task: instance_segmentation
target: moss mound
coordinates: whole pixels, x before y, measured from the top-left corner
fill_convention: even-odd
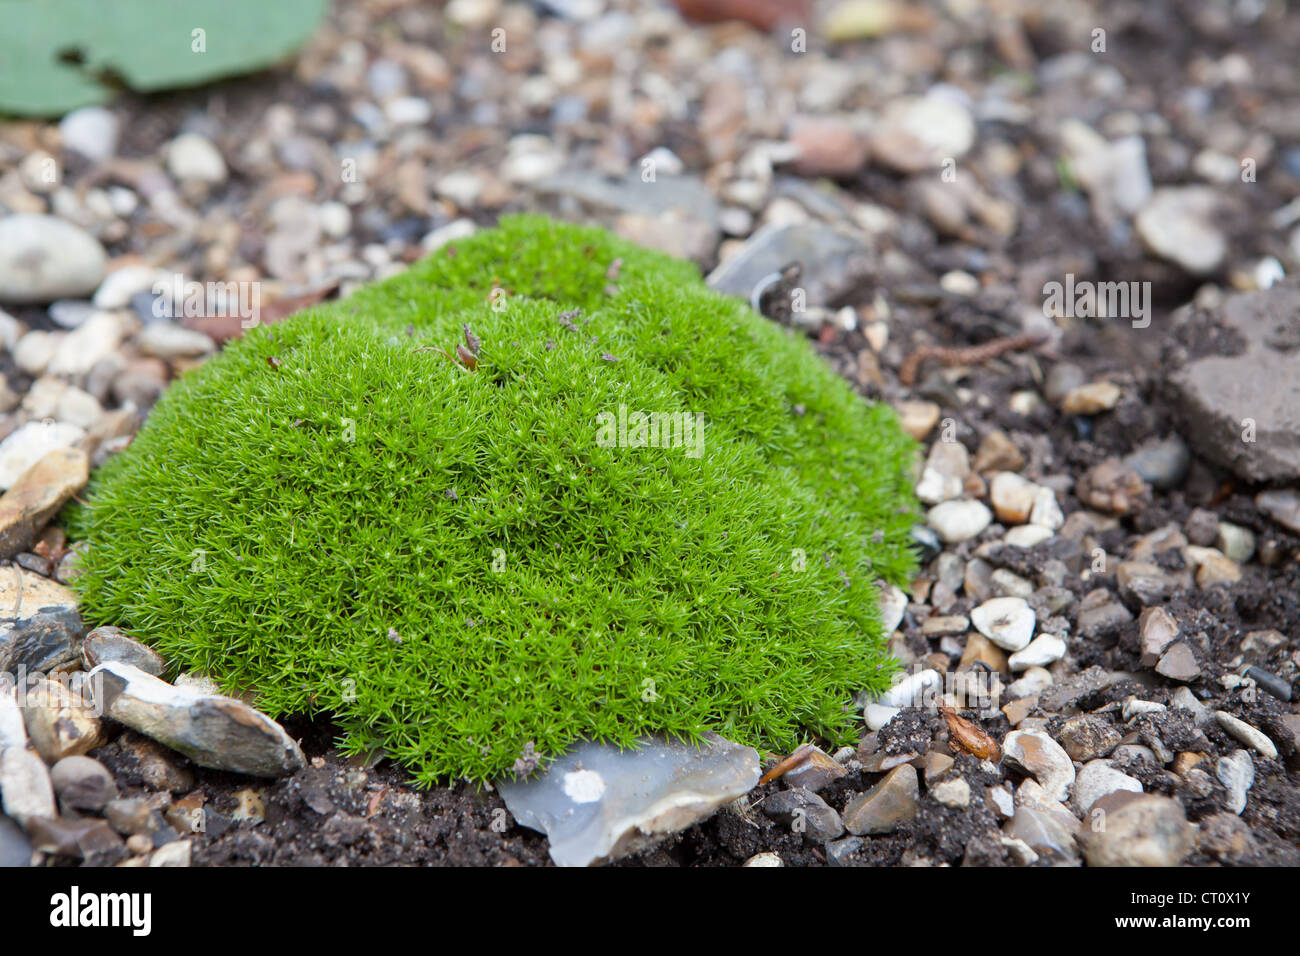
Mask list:
[[[692,739],[708,729],[761,748],[788,749],[810,730],[841,741],[853,730],[844,706],[856,690],[887,687],[891,671],[876,615],[876,580],[903,582],[914,568],[907,541],[915,515],[907,474],[913,447],[886,407],[862,403],[803,341],[704,286],[690,265],[629,245],[600,230],[516,216],[346,300],[255,331],[173,385],[131,447],[102,467],[69,524],[91,546],[78,587],[87,619],[129,628],[183,669],[209,674],[228,690],[251,690],[269,714],[327,712],[339,719],[349,751],[383,748],[427,783],[446,776],[486,779],[511,769],[530,742],[545,757],[586,736],[625,744],[654,731]]]

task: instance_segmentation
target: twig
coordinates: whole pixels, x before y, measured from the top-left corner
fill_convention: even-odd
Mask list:
[[[900,367],[899,378],[903,385],[910,386],[914,384],[921,365],[925,360],[934,358],[946,367],[979,364],[989,360],[1009,351],[1015,351],[1031,348],[1045,341],[1046,337],[1038,333],[999,338],[976,346],[966,347],[948,347],[933,345],[923,345],[911,354]]]

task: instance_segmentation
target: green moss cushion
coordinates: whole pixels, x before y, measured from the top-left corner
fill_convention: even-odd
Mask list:
[[[88,620],[127,627],[183,669],[207,673],[229,690],[251,691],[269,714],[328,712],[340,721],[349,751],[383,748],[428,783],[447,776],[486,779],[510,770],[528,743],[547,756],[586,736],[627,744],[649,731],[693,739],[707,729],[768,750],[789,748],[812,731],[840,741],[853,730],[845,705],[858,689],[887,687],[891,671],[876,613],[876,581],[904,582],[914,568],[907,542],[915,511],[908,476],[913,447],[887,407],[863,403],[802,340],[703,286],[692,266],[629,245],[600,230],[517,217],[441,250],[396,278],[250,334],[171,386],[132,445],[100,469],[70,529],[90,543],[79,588]]]

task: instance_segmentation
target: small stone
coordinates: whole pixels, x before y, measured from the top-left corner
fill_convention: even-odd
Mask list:
[[[941,412],[940,406],[934,402],[909,400],[897,403],[894,407],[899,417],[900,424],[904,431],[917,441],[925,440],[938,422]]]
[[[907,595],[895,585],[880,582],[879,587],[880,595],[878,608],[880,613],[882,633],[889,634],[895,631],[903,619],[908,603]]]
[[[17,214],[0,219],[0,302],[26,304],[87,297],[99,286],[107,264],[107,254],[99,242],[82,229],[53,216],[29,214]]]
[[[964,778],[958,777],[952,777],[941,782],[932,788],[931,793],[935,800],[945,806],[956,809],[964,809],[970,805],[971,795],[970,786]]]
[[[835,781],[844,777],[847,772],[842,765],[816,746],[809,745],[801,749],[803,753],[802,761],[785,773],[784,780],[789,786],[802,788],[814,793],[828,786]]]
[[[926,706],[932,703],[935,696],[943,692],[943,678],[935,669],[924,669],[908,675],[897,682],[875,702],[880,705],[893,708]]]
[[[1015,809],[1014,816],[1003,828],[1004,834],[1009,838],[1020,841],[1039,855],[1062,862],[1077,862],[1074,835],[1059,815],[1033,807],[1022,805]]]
[[[969,111],[949,97],[933,94],[922,97],[906,97],[888,103],[871,132],[872,159],[902,173],[916,173],[939,169],[945,160],[958,160],[975,144],[976,128]]]
[[[1143,714],[1150,713],[1158,713],[1166,710],[1166,706],[1158,702],[1142,700],[1136,697],[1128,697],[1123,701],[1121,712],[1122,719],[1128,722]]]
[[[1020,651],[1030,644],[1036,624],[1036,615],[1025,599],[1017,597],[1001,597],[990,599],[972,610],[970,617],[975,628],[993,643],[1006,650],[1014,652]]]
[[[46,762],[52,764],[65,758],[85,754],[105,744],[106,736],[102,721],[90,702],[58,680],[42,679],[29,685],[21,696],[21,705],[25,724],[31,743]]]
[[[927,522],[945,543],[956,543],[976,537],[992,522],[993,515],[983,503],[976,501],[963,500],[961,501],[946,501],[931,508],[927,516]]]
[[[77,609],[77,596],[67,588],[44,577],[15,571],[0,575],[0,607],[10,609],[7,615],[0,619],[0,672],[17,673],[21,667],[28,672],[45,672],[76,659],[80,652],[80,643],[87,630]]]
[[[1244,750],[1236,750],[1231,754],[1218,760],[1216,767],[1216,775],[1228,790],[1228,810],[1239,816],[1246,807],[1248,793],[1255,780],[1255,767],[1249,752]]]
[[[45,370],[51,375],[78,377],[88,375],[98,363],[115,354],[124,337],[122,321],[115,315],[105,312],[95,312],[80,326],[55,344]]]
[[[70,449],[86,435],[84,429],[73,425],[55,422],[29,422],[10,434],[0,442],[0,488],[11,489],[22,476],[52,452]],[[59,460],[71,462],[72,458]]]
[[[1275,759],[1279,756],[1276,747],[1270,739],[1255,727],[1226,712],[1217,710],[1214,715],[1220,725],[1228,734],[1247,746],[1252,748],[1268,759]]]
[[[793,170],[798,176],[844,178],[854,175],[866,164],[869,153],[867,142],[849,118],[833,116],[797,116],[791,121],[789,138],[796,148],[798,155],[793,164]]]
[[[1180,436],[1174,434],[1166,438],[1150,440],[1122,459],[1124,465],[1136,472],[1141,479],[1156,489],[1171,490],[1180,486],[1186,477],[1191,461],[1191,455],[1186,443]]]
[[[80,755],[64,757],[54,764],[50,772],[52,784],[62,806],[73,809],[94,812],[100,812],[109,801],[117,798],[118,792],[111,774],[101,763],[89,757]]]
[[[175,687],[131,665],[111,660],[98,666],[90,673],[96,702],[108,716],[185,754],[199,766],[269,777],[288,775],[303,767],[306,761],[296,742],[276,722],[240,701],[219,695],[206,694]]]
[[[1215,224],[1220,198],[1219,190],[1202,186],[1158,187],[1137,214],[1134,224],[1137,234],[1152,253],[1174,263],[1190,274],[1199,276],[1212,274],[1221,266],[1227,254],[1227,242]]]
[[[1025,524],[1008,529],[1002,540],[1008,545],[1025,549],[1032,548],[1054,536],[1053,531],[1047,527],[1035,524]]]
[[[192,358],[206,355],[214,351],[216,345],[211,338],[204,333],[176,325],[168,321],[154,321],[146,324],[136,337],[135,344],[141,353],[163,359]]]
[[[85,486],[89,477],[89,459],[85,452],[75,448],[59,448],[47,453],[17,478],[0,498],[0,559],[11,558],[18,553],[29,549],[35,537],[68,500]]]
[[[1218,522],[1217,529],[1216,546],[1228,560],[1240,564],[1248,562],[1254,554],[1256,546],[1255,534],[1250,530],[1237,525],[1226,522]]]
[[[1019,694],[1000,709],[1012,728],[1017,727],[1027,719],[1034,710],[1038,708],[1038,697],[1036,693],[1029,694]]]
[[[1077,482],[1075,492],[1077,497],[1087,506],[1103,513],[1122,515],[1138,509],[1149,493],[1149,489],[1136,472],[1124,465],[1119,459],[1110,458],[1089,469]]]
[[[1027,646],[1011,655],[1007,662],[1012,672],[1024,671],[1031,667],[1043,667],[1061,659],[1065,656],[1067,648],[1064,640],[1055,634],[1043,634],[1030,642]]]
[[[848,802],[842,815],[844,824],[850,833],[857,835],[875,834],[892,832],[901,823],[909,821],[916,815],[919,799],[919,783],[916,769],[908,762],[892,769],[883,779],[870,790],[854,797]]]
[[[861,865],[854,862],[854,856],[865,842],[862,838],[850,836],[832,842],[826,845],[825,851],[828,866],[839,867]]]
[[[1048,402],[1055,406],[1060,407],[1066,396],[1076,389],[1082,387],[1085,383],[1085,377],[1081,368],[1073,363],[1065,362],[1058,362],[1048,371],[1043,384],[1043,393]]]
[[[875,731],[881,729],[901,713],[901,708],[873,703],[867,703],[864,708],[864,720],[869,730]]]
[[[0,869],[27,867],[32,866],[33,849],[29,841],[17,824],[5,816],[0,815]]]
[[[1093,715],[1081,715],[1067,719],[1057,732],[1057,739],[1071,759],[1083,763],[1102,758],[1113,752],[1122,739],[1121,732],[1103,718]]]
[[[0,679],[0,807],[4,814],[25,827],[34,819],[55,817],[57,811],[52,784],[45,764],[35,752],[28,748],[24,723],[12,682]]]
[[[779,855],[772,852],[764,852],[755,855],[747,859],[743,865],[745,867],[781,867],[784,865]]]
[[[1061,802],[1066,798],[1075,779],[1075,770],[1069,756],[1060,745],[1044,732],[1031,730],[1022,731],[1017,730],[1008,733],[1003,743],[1004,756],[1030,773],[1041,787],[1047,799]]]
[[[1018,472],[1024,464],[1024,456],[1007,435],[1001,429],[993,429],[985,435],[981,441],[972,466],[976,472],[982,474],[993,472]]]
[[[1086,814],[1098,800],[1113,793],[1123,791],[1138,793],[1144,792],[1140,781],[1115,769],[1105,760],[1095,759],[1086,763],[1079,772],[1074,786],[1074,803],[1080,811]]]
[[[1006,670],[1007,664],[1007,657],[1006,652],[980,633],[976,632],[967,635],[959,667],[968,668],[977,661],[987,664],[992,671],[999,672]]]
[[[117,833],[124,835],[149,835],[158,827],[158,818],[156,813],[144,798],[129,798],[127,799],[111,799],[103,808],[104,816]]]
[[[1013,472],[1000,472],[991,479],[989,487],[990,500],[999,520],[1005,524],[1020,525],[1028,521],[1040,489],[1038,485],[1032,483]]]
[[[965,481],[970,472],[969,456],[965,447],[959,442],[938,441],[932,446],[920,480],[915,489],[918,498],[924,503],[935,504],[959,497],[962,493]]]
[[[117,150],[120,124],[115,113],[107,108],[96,106],[90,106],[72,111],[63,117],[59,124],[60,139],[65,150],[69,150],[95,162],[102,162],[114,156]]]
[[[1203,589],[1221,585],[1229,585],[1235,583],[1241,579],[1242,573],[1240,568],[1235,561],[1217,552],[1213,552],[1204,556],[1197,569],[1196,576],[1196,583],[1198,587]]]
[[[838,813],[816,794],[801,788],[792,788],[769,795],[762,802],[764,812],[774,819],[791,827],[794,832],[802,833],[818,844],[824,844],[844,834],[844,825]]]
[[[1095,415],[1114,408],[1122,395],[1122,388],[1112,383],[1103,381],[1087,384],[1071,390],[1063,399],[1061,405],[1062,411],[1071,415]]]
[[[93,866],[112,866],[128,855],[125,844],[105,821],[96,819],[49,818],[32,820],[28,828],[34,846],[41,851],[70,858],[78,858]]]
[[[149,860],[149,867],[190,867],[192,857],[192,844],[190,840],[175,840],[165,844],[154,851]]]
[[[1171,643],[1175,641],[1179,634],[1179,629],[1176,621],[1168,611],[1161,607],[1147,607],[1139,615],[1139,638],[1141,653],[1141,665],[1148,667],[1154,666]]]
[[[1127,601],[1144,607],[1157,605],[1175,592],[1191,586],[1191,576],[1189,572],[1174,573],[1168,572],[1154,563],[1138,561],[1120,562],[1116,570],[1116,580],[1121,596]]]
[[[1093,805],[1092,812],[1102,811],[1105,826],[1086,828],[1080,839],[1088,866],[1124,866],[1167,867],[1180,865],[1191,852],[1196,842],[1196,829],[1187,821],[1181,803],[1170,798],[1152,794],[1139,794],[1120,791],[1098,799]]]
[[[1196,679],[1201,673],[1199,666],[1191,649],[1187,644],[1180,641],[1171,645],[1161,657],[1155,667],[1156,672],[1170,679],[1186,683]]]
[[[1271,518],[1293,532],[1300,533],[1300,494],[1290,489],[1284,490],[1271,490],[1260,492],[1255,498],[1255,505]]]
[[[1209,856],[1224,863],[1238,863],[1257,850],[1257,845],[1250,827],[1236,815],[1229,813],[1217,813],[1200,822],[1197,843],[1199,849]]]
[[[184,133],[172,140],[167,149],[167,168],[172,177],[181,182],[194,181],[211,184],[223,184],[228,177],[227,167],[223,157],[215,145],[205,137],[196,133]]]
[[[157,652],[130,637],[115,626],[101,626],[90,631],[85,638],[82,648],[83,662],[88,670],[108,661],[117,661],[132,665],[153,676],[161,677],[166,669],[166,663]]]

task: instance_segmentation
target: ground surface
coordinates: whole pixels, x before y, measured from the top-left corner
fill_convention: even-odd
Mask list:
[[[1256,506],[1262,487],[1203,455],[1202,421],[1186,419],[1170,375],[1190,359],[1242,350],[1218,318],[1225,296],[1269,285],[1258,263],[1272,256],[1288,275],[1300,270],[1300,211],[1286,209],[1300,194],[1299,19],[1276,3],[914,3],[869,38],[834,44],[812,29],[807,54],[789,53],[789,37],[737,25],[691,27],[669,12],[618,8],[585,24],[539,15],[528,4],[455,3],[458,27],[429,3],[343,2],[294,67],[197,91],[119,102],[119,157],[99,165],[68,159],[64,206],[119,257],[206,279],[262,280],[267,298],[292,305],[395,270],[458,231],[519,208],[605,221],[626,235],[696,260],[704,270],[747,251],[744,242],[764,223],[807,223],[851,231],[858,252],[846,259],[819,233],[800,263],[812,310],[801,315],[770,307],[774,320],[797,322],[864,395],[912,410],[927,448],[954,437],[976,462],[959,475],[962,499],[987,499],[987,477],[1004,468],[1054,490],[1067,522],[1034,548],[999,547],[1006,523],[930,554],[900,625],[894,650],[907,661],[954,671],[974,631],[926,633],[923,622],[939,615],[965,616],[986,597],[990,572],[1011,571],[997,587],[1051,590],[1068,649],[1049,669],[1058,686],[1094,666],[1103,676],[1067,704],[1043,698],[1016,718],[1053,735],[1067,716],[1091,712],[1122,735],[1121,752],[1107,758],[1153,793],[1172,796],[1199,831],[1187,864],[1300,864],[1300,783],[1295,706],[1240,676],[1253,664],[1291,690],[1300,667],[1300,537]],[[354,766],[331,751],[327,725],[290,722],[313,766],[273,785],[176,764],[169,778],[130,732],[96,752],[126,794],[203,803],[206,832],[193,835],[195,864],[545,864],[546,839],[510,822],[498,797],[461,788],[414,791],[392,765]],[[913,821],[840,850],[837,863],[878,865],[1012,862],[983,792],[1027,775],[960,755],[955,769],[971,788],[969,806],[946,806],[924,789]],[[1079,187],[1081,162],[1062,129],[1075,119],[1110,141],[1139,136],[1155,187],[1201,185],[1215,194],[1216,211],[1175,228],[1179,249],[1223,240],[1219,257],[1202,275],[1155,253],[1121,198],[1143,178],[1129,165]],[[631,863],[649,865],[734,865],[772,851],[787,865],[823,865],[827,850],[761,812],[774,783]],[[959,160],[957,185],[889,156],[878,140],[891,100],[934,90],[965,102],[978,134]],[[1184,684],[1212,711],[1225,710],[1266,733],[1279,755],[1252,754],[1255,778],[1237,826],[1215,766],[1242,746],[1211,719],[1195,732],[1182,710],[1125,721],[1120,709],[1128,697],[1166,705]],[[1151,282],[1151,322],[1043,315],[1043,284],[1071,273],[1096,281]],[[873,734],[822,797],[837,811],[883,777],[862,768],[874,754],[949,749],[943,718],[917,709]],[[1194,449],[1186,459],[1167,447],[1128,509],[1079,490],[1093,467],[1178,435]],[[1139,612],[1165,606],[1190,644],[1198,674],[1176,681],[1141,663]],[[120,371],[98,397],[106,407],[143,406],[192,356],[134,354],[125,344]],[[48,211],[58,203],[14,171],[22,155],[57,146],[51,126],[10,124],[0,198],[12,211]],[[182,129],[209,137],[230,166],[224,181],[173,188],[161,157]],[[1217,519],[1251,531],[1255,547],[1217,582],[1194,583]],[[657,146],[673,151],[657,165],[681,199],[647,201],[634,181],[593,199],[595,173],[623,176]],[[1026,333],[1043,336],[1035,345],[946,365],[932,357],[908,383],[904,361],[922,346],[966,347]],[[1105,381],[1119,387],[1104,409],[1067,415],[1059,386]],[[1168,575],[1151,592],[1124,586],[1119,564],[1146,558]],[[1096,626],[1080,620],[1083,597],[1100,589],[1128,615]],[[981,470],[979,450],[994,430],[1008,438],[1022,461]],[[87,193],[111,185],[137,197],[137,211],[100,215]],[[6,353],[4,371],[16,396],[35,379]],[[29,328],[58,329],[42,308],[10,309]],[[491,53],[483,37],[498,23],[507,28],[508,52]],[[979,723],[999,741],[1013,726],[1000,712]],[[1141,750],[1202,754],[1194,761],[1149,761]],[[803,160],[780,164],[788,142],[803,142]],[[1159,538],[1170,525],[1184,539],[1163,550]],[[1090,50],[1096,28],[1106,30],[1106,52]],[[1254,160],[1254,180],[1241,181],[1242,160]],[[1297,473],[1268,483],[1295,487]]]

